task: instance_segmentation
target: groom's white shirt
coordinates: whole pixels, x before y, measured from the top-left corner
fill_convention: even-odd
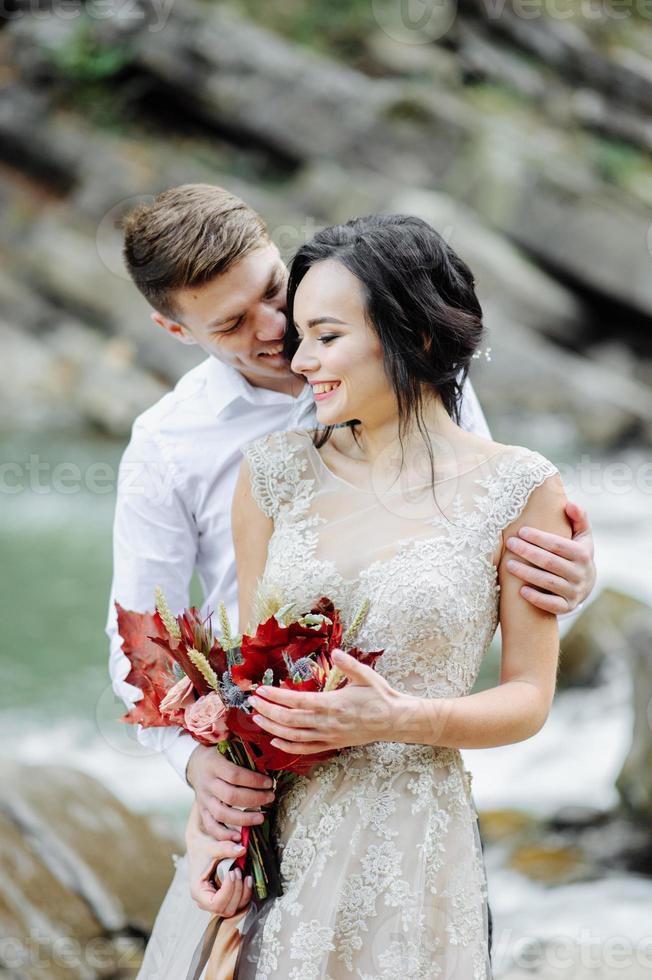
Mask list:
[[[238,371],[211,357],[182,377],[174,389],[136,419],[120,465],[113,539],[114,575],[106,630],[110,640],[110,672],[114,691],[130,709],[141,696],[139,689],[125,682],[130,666],[117,631],[114,599],[129,610],[152,611],[155,586],[160,585],[172,610],[178,612],[188,605],[190,584],[194,571],[198,575],[204,597],[203,610],[214,610],[223,599],[232,623],[237,624],[237,581],[231,531],[231,505],[244,445],[274,431],[309,427],[315,424],[313,393],[307,385],[297,398],[250,385]],[[138,728],[138,741],[154,751],[162,751],[184,781],[188,760],[197,743],[179,728]],[[467,382],[462,403],[461,426],[467,430],[490,439],[489,429],[472,386]]]

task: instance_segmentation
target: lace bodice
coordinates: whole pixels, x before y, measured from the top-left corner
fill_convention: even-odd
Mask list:
[[[487,954],[486,887],[469,779],[456,750],[389,742],[352,747],[297,780],[278,806],[277,825],[284,894],[275,900],[241,974],[243,980],[394,980],[399,975],[415,980],[486,980],[491,975]],[[503,447],[465,472],[436,482],[435,490],[398,487],[385,491],[351,486],[329,470],[307,431],[292,431],[262,438],[246,448],[254,500],[274,524],[261,585],[306,611],[324,594],[334,601],[346,627],[365,598],[371,609],[355,642],[364,649],[385,649],[375,667],[394,688],[421,697],[462,696],[470,692],[497,625],[499,589],[494,558],[500,551],[502,530],[520,515],[531,492],[557,470],[545,457],[520,447]]]
[[[459,696],[469,692],[496,627],[499,589],[493,559],[504,528],[519,516],[532,490],[557,470],[540,454],[518,447],[507,447],[461,476],[437,482],[435,498],[428,486],[408,493],[403,487],[384,494],[351,486],[329,471],[305,430],[270,435],[246,447],[254,495],[259,507],[275,521],[262,586],[281,591],[287,602],[296,601],[298,608],[307,608],[322,595],[328,595],[342,611],[345,624],[365,597],[371,601],[369,614],[357,641],[361,647],[386,649],[376,667],[395,688],[419,696]]]

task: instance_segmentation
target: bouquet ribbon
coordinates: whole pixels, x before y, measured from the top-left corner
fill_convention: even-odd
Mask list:
[[[193,956],[186,980],[200,980],[206,967],[205,980],[254,980],[256,969],[257,953],[262,935],[262,926],[273,904],[271,896],[263,901],[253,899],[247,910],[227,919],[217,915],[210,920]]]

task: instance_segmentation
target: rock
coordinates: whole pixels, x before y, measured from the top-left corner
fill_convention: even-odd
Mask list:
[[[48,117],[48,102],[44,97],[16,84],[3,89],[3,96],[0,102],[0,155],[2,159],[41,180],[59,192],[68,192],[73,187],[78,175],[78,162],[75,149],[58,136]]]
[[[117,950],[112,950],[104,935],[104,929],[84,900],[58,879],[41,859],[13,822],[0,812],[0,850],[2,870],[0,880],[0,932],[4,941],[0,944],[0,964],[21,972],[10,975],[29,976],[30,980],[69,980],[80,977],[90,978],[112,976],[117,965]],[[88,963],[84,969],[80,956],[77,964],[58,962],[61,953],[72,944],[83,951],[99,944],[109,948],[109,962],[93,971]]]
[[[412,45],[379,29],[365,38],[365,47],[375,66],[381,73],[406,77],[428,78],[446,85],[447,88],[459,88],[462,83],[462,68],[459,57],[453,52],[428,43]]]
[[[5,428],[26,431],[83,431],[84,422],[80,412],[71,404],[67,397],[66,377],[56,356],[43,341],[0,319],[0,343],[3,353],[3,381],[0,387],[0,411]]]
[[[21,837],[27,841],[51,875],[65,888],[81,898],[102,928],[111,932],[130,929],[146,934],[150,932],[159,907],[173,874],[172,857],[174,846],[172,842],[154,833],[145,817],[132,813],[96,780],[76,770],[63,767],[15,766],[4,770],[6,788],[1,805],[2,811],[19,830]],[[85,929],[90,929],[90,919],[84,919]]]
[[[566,806],[556,812],[554,816],[549,822],[549,826],[554,830],[563,831],[567,830],[580,831],[590,827],[603,826],[609,817],[604,811],[589,806]]]
[[[70,318],[51,323],[49,332],[41,337],[33,337],[0,320],[0,340],[2,344],[5,372],[0,398],[4,425],[27,431],[83,431],[91,425],[113,436],[124,437],[129,434],[134,418],[162,396],[169,388],[134,364],[135,348],[123,339],[104,340],[78,322]]]
[[[633,618],[641,614],[647,607],[637,599],[612,589],[605,589],[588,605],[573,622],[568,631],[562,639],[559,676],[560,687],[576,687],[593,686],[601,681],[601,666],[606,658],[612,656],[627,659],[630,646],[630,626]]]
[[[330,164],[317,163],[303,170],[297,191],[305,208],[316,213],[328,212],[332,220],[344,220],[355,215],[380,211],[414,214],[429,222],[453,246],[470,266],[476,278],[482,301],[504,310],[512,320],[548,334],[557,332],[566,336],[581,336],[587,314],[581,302],[571,292],[533,264],[525,255],[489,227],[473,210],[446,194],[423,189],[405,188],[403,183]]]
[[[550,84],[541,71],[514,50],[500,43],[475,24],[460,17],[457,27],[456,45],[458,62],[472,75],[504,85],[529,98],[540,100],[546,95]]]
[[[524,249],[543,266],[580,290],[593,291],[597,297],[608,296],[622,306],[646,317],[652,317],[652,292],[648,287],[650,256],[648,238],[652,217],[652,209],[593,175],[569,154],[551,154],[544,164],[542,157],[545,140],[541,140],[541,153],[526,145],[510,153],[509,161],[504,156],[504,145],[511,144],[516,132],[499,134],[499,125],[478,145],[474,159],[473,179],[458,182],[454,191],[450,183],[443,185],[471,206],[492,226]]]
[[[460,0],[461,14],[481,19],[494,34],[508,39],[521,49],[528,52],[572,81],[582,81],[628,105],[647,111],[652,100],[652,61],[648,55],[614,44],[608,32],[614,24],[606,11],[602,28],[606,44],[600,49],[586,27],[589,22],[579,10],[575,13],[569,9],[570,17],[547,16],[540,11],[538,16],[527,16],[518,4],[500,6],[500,16],[496,17],[493,8],[480,0]]]
[[[645,607],[632,612],[627,621],[628,659],[632,676],[634,715],[634,725],[631,747],[617,781],[617,788],[625,808],[634,818],[642,822],[648,829],[652,820],[652,658],[650,654],[652,647],[652,609]]]
[[[137,364],[146,370],[166,376],[175,381],[205,356],[195,348],[180,344],[150,322],[151,309],[125,273],[105,262],[106,256],[98,248],[95,228],[78,219],[74,222],[55,211],[33,223],[26,238],[16,246],[13,268],[20,267],[17,275],[29,279],[38,286],[39,291],[72,314],[71,318],[90,326],[88,344],[93,333],[124,336],[135,347]],[[73,349],[69,351],[72,362],[80,359]],[[138,393],[133,391],[132,398],[139,399]]]
[[[123,437],[129,434],[134,418],[167,393],[168,387],[135,365],[136,350],[126,339],[100,340],[91,332],[72,322],[67,322],[60,325],[49,339],[49,347],[58,353],[60,366],[68,373],[68,398],[77,407],[84,418],[111,435]]]
[[[470,137],[473,122],[462,101],[444,92],[417,89],[401,81],[370,79],[358,72],[297,47],[220,7],[207,8],[188,2],[182,8],[172,7],[166,26],[158,32],[143,30],[132,37],[135,52],[131,67],[159,89],[208,127],[268,148],[290,166],[312,159],[326,158],[388,172],[409,181],[430,179],[453,165],[462,142]],[[337,126],[324,125],[337,114]]]
[[[507,810],[482,810],[479,814],[479,824],[483,841],[488,844],[495,843],[528,833],[537,825],[534,817],[523,811],[505,809]]]
[[[614,102],[590,89],[580,89],[573,94],[570,101],[570,109],[576,121],[587,129],[591,129],[612,139],[636,146],[648,153],[652,152],[652,125],[649,118],[618,106]]]
[[[537,267],[520,251],[486,225],[477,214],[447,195],[428,191],[400,190],[391,197],[390,208],[395,211],[415,214],[432,224],[460,254],[473,270],[481,301],[506,314],[511,321],[549,335],[564,333],[567,337],[580,335],[587,312],[574,294]]]
[[[70,768],[2,765],[3,791],[0,813],[0,974],[32,980],[114,980],[135,976],[144,951],[144,943],[173,874],[172,841],[154,831],[146,819],[131,813],[94,779]]]
[[[652,870],[652,845],[648,826],[632,821],[631,816],[619,811],[604,813],[600,811],[580,811],[584,808],[575,808],[575,813],[568,813],[568,808],[564,808],[549,821],[549,828],[569,845],[580,846],[587,861],[593,866],[597,877],[602,877],[607,873],[629,871],[648,876]]]
[[[525,843],[517,846],[512,852],[508,860],[508,867],[534,880],[550,885],[560,885],[585,878],[588,870],[584,854],[580,848],[566,845],[541,842],[543,843]]]
[[[0,302],[4,320],[8,323],[20,324],[20,333],[26,333],[38,334],[47,330],[53,319],[53,310],[51,305],[20,279],[16,269],[12,266],[9,256],[2,252],[2,265],[0,265]]]
[[[588,358],[560,349],[532,331],[507,319],[499,309],[486,306],[485,320],[492,349],[491,364],[479,362],[473,374],[474,383],[487,415],[492,421],[494,438],[515,444],[542,445],[548,453],[556,451],[556,441],[561,449],[574,453],[594,447],[606,450],[619,447],[634,431],[645,440],[652,440],[652,391],[642,383],[592,362]]]

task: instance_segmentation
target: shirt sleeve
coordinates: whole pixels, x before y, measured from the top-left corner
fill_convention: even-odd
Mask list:
[[[106,629],[110,643],[109,670],[113,689],[129,709],[142,697],[142,691],[125,681],[131,667],[122,649],[122,641],[117,631],[116,600],[125,608],[142,612],[154,610],[154,587],[161,586],[172,610],[178,612],[189,604],[189,587],[195,565],[198,539],[197,528],[185,495],[181,494],[174,465],[165,455],[155,436],[137,421],[120,464],[113,536],[113,578]],[[138,725],[137,740],[147,748],[162,752],[185,782],[188,760],[197,743],[179,728],[144,728]]]
[[[492,439],[489,427],[477,396],[468,377],[464,385],[463,390],[460,417],[460,426],[467,431],[484,438]]]

